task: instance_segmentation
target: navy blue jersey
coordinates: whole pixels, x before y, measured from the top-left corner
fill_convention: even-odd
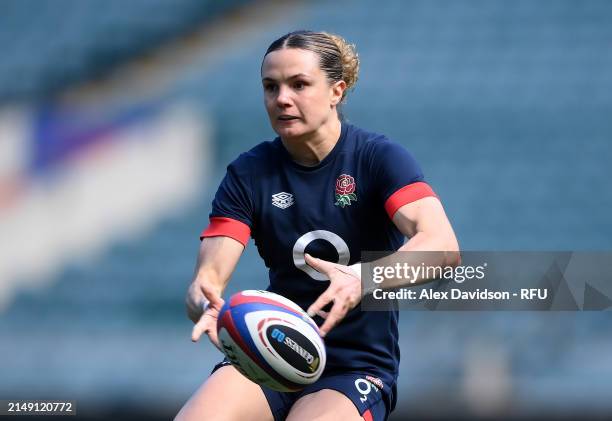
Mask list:
[[[292,300],[305,309],[329,286],[329,280],[304,263],[304,252],[325,260],[347,265],[359,262],[362,250],[395,251],[404,243],[404,237],[391,221],[393,214],[404,204],[435,194],[425,182],[419,166],[405,148],[381,135],[368,132],[343,122],[340,137],[334,148],[317,166],[305,167],[293,161],[280,139],[261,143],[231,163],[214,199],[208,228],[202,233],[202,237],[226,235],[246,244],[251,235],[269,271],[270,285],[268,289]],[[361,312],[357,306],[325,338],[328,356],[326,372],[355,371],[370,373],[389,384],[395,384],[399,362],[397,310],[391,308],[389,312]]]

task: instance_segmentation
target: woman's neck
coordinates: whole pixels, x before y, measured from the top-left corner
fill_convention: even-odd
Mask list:
[[[332,150],[338,141],[341,133],[341,122],[337,117],[331,121],[323,125],[316,131],[296,138],[286,139],[281,138],[282,143],[294,161],[301,165],[308,166],[314,166],[319,164]]]

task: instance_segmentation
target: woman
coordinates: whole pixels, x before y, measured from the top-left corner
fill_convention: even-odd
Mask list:
[[[275,392],[252,383],[226,362],[218,365],[208,379],[177,414],[177,420],[270,420],[357,419],[385,420],[395,405],[399,358],[397,312],[362,312],[356,307],[361,298],[360,250],[458,250],[457,242],[440,202],[426,183],[416,162],[404,148],[380,135],[373,134],[341,121],[338,108],[357,79],[359,63],[354,47],[340,37],[321,32],[299,31],[285,35],[271,44],[264,57],[261,69],[265,105],[272,127],[279,137],[273,141],[261,143],[231,163],[215,197],[209,225],[204,233],[194,278],[187,295],[188,314],[195,324],[191,340],[197,341],[204,332],[217,348],[216,319],[223,302],[221,296],[250,236],[254,239],[259,252],[270,271],[270,290],[290,298],[307,310],[319,323],[327,347],[327,365],[324,374],[315,384],[297,393]]]

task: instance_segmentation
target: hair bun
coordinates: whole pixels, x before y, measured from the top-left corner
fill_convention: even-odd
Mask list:
[[[347,42],[343,37],[335,34],[326,33],[334,42],[340,52],[343,70],[342,78],[347,85],[346,91],[348,91],[354,87],[358,79],[359,67],[360,63],[358,54],[356,50],[356,46]]]

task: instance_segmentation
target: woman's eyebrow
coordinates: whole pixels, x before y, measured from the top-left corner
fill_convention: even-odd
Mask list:
[[[287,78],[287,80],[296,79],[294,78],[304,77],[308,78],[309,77],[307,74],[301,73],[297,73],[299,74],[296,74]],[[267,81],[276,82],[276,79],[269,77],[264,77],[263,79],[262,77],[262,81]]]

